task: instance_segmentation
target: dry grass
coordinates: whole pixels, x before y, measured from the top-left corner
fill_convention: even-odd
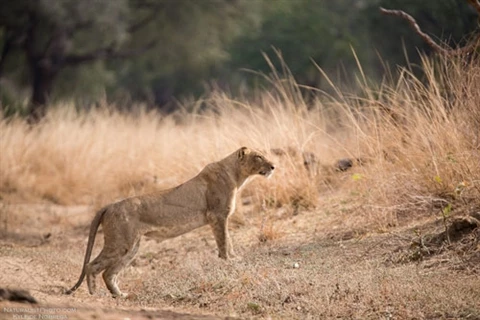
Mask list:
[[[51,109],[46,119],[38,126],[30,127],[21,119],[0,119],[2,154],[0,158],[0,191],[5,197],[12,193],[26,199],[43,199],[62,204],[87,204],[108,202],[114,199],[179,184],[194,175],[208,163],[216,160],[243,145],[268,151],[273,147],[295,152],[282,157],[271,155],[280,165],[273,179],[267,182],[259,181],[244,193],[254,197],[259,205],[262,200],[273,206],[289,205],[311,207],[318,205],[318,198],[324,191],[347,190],[362,204],[370,206],[366,219],[384,226],[397,223],[398,219],[420,209],[431,210],[432,206],[444,206],[459,198],[454,191],[459,186],[463,186],[462,198],[477,203],[480,196],[480,99],[480,67],[475,59],[466,65],[461,61],[435,61],[424,59],[422,82],[405,69],[396,82],[386,82],[376,90],[366,87],[360,96],[351,97],[332,86],[336,93],[334,97],[320,97],[307,104],[286,68],[287,77],[283,78],[274,71],[268,79],[272,85],[271,91],[260,95],[254,102],[233,100],[223,93],[214,93],[207,99],[197,102],[203,111],[164,116],[140,109],[134,114],[124,114],[105,106],[88,112],[76,112],[73,106],[61,105]],[[325,168],[341,157],[360,158],[367,164],[341,176]],[[314,152],[321,163],[319,171],[312,175],[302,165],[302,151]]]
[[[111,111],[106,108],[83,113],[76,112],[72,106],[59,106],[51,110],[45,120],[38,126],[30,127],[20,119],[0,119],[3,152],[0,162],[0,189],[3,194],[14,193],[29,198],[45,199],[62,204],[81,204],[113,199],[147,191],[156,188],[163,188],[178,184],[193,176],[210,162],[218,160],[243,145],[268,151],[273,147],[292,147],[297,150],[309,149],[323,155],[321,160],[328,161],[332,159],[330,150],[333,145],[318,126],[320,114],[309,113],[304,109],[296,110],[292,103],[284,105],[274,97],[267,98],[259,105],[238,103],[220,94],[215,94],[205,103],[210,106],[208,111],[195,113],[181,113],[169,116],[161,116],[154,112],[139,111],[134,115]],[[287,156],[282,159],[277,176],[267,183],[261,183],[258,190],[273,202],[287,203],[298,193],[313,200],[318,194],[313,180],[309,179],[300,158]]]
[[[437,213],[450,204],[454,208],[468,205],[473,208],[478,207],[480,196],[480,113],[478,107],[480,100],[480,94],[477,89],[480,84],[480,66],[477,61],[466,65],[459,61],[435,62],[424,60],[424,78],[422,83],[405,70],[395,88],[382,89],[375,102],[375,117],[366,117],[366,121],[371,124],[368,130],[362,132],[365,136],[365,149],[376,158],[375,165],[366,168],[365,181],[372,187],[369,191],[371,198],[369,202],[381,207],[380,214],[391,213],[394,220],[408,219],[416,213]],[[370,99],[367,108],[373,107]]]
[[[199,111],[165,116],[139,109],[133,114],[124,114],[106,106],[86,112],[75,112],[73,106],[61,105],[51,109],[46,119],[38,126],[30,127],[21,119],[1,119],[0,194],[5,204],[20,201],[44,201],[68,205],[79,204],[100,205],[118,198],[176,185],[193,176],[205,166],[243,145],[264,150],[279,164],[276,174],[270,180],[256,179],[242,194],[253,205],[242,208],[251,223],[233,231],[244,260],[239,262],[225,262],[215,259],[215,246],[208,230],[201,230],[161,244],[147,241],[133,267],[126,272],[123,286],[139,295],[121,304],[127,308],[173,307],[194,312],[282,318],[480,318],[478,277],[463,271],[479,272],[475,260],[466,259],[466,253],[445,248],[437,249],[446,257],[441,259],[424,255],[415,263],[403,257],[411,254],[409,246],[424,237],[407,228],[430,222],[440,233],[453,214],[479,212],[480,202],[480,68],[478,59],[466,64],[462,61],[426,61],[422,67],[424,74],[419,80],[406,68],[397,81],[387,81],[375,90],[366,86],[360,94],[352,97],[332,86],[335,96],[320,95],[307,103],[287,71],[286,80],[274,72],[269,77],[272,89],[253,100],[237,101],[218,91],[197,104]],[[73,280],[72,271],[80,268],[84,245],[78,245],[86,234],[85,222],[75,224],[60,213],[41,225],[74,231],[58,231],[44,249],[45,259],[30,258],[65,280],[54,282],[60,286],[69,286]],[[351,170],[337,173],[332,166],[335,160],[346,157],[358,160]],[[302,155],[304,151],[313,152],[320,162],[313,173],[304,168]],[[479,255],[478,236],[472,233],[473,241],[461,245],[471,254]],[[407,253],[393,261],[388,255],[400,246]],[[95,299],[80,291],[78,300],[83,303],[95,303]],[[21,259],[22,253],[2,252],[9,260]],[[1,218],[12,225],[17,208]],[[66,267],[51,263],[60,251]],[[282,148],[284,155],[270,153],[271,148]],[[119,303],[107,302],[113,308]]]

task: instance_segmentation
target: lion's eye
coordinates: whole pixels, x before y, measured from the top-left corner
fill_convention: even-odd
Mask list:
[[[255,155],[255,160],[258,161],[262,161],[262,157],[257,155],[256,157]]]

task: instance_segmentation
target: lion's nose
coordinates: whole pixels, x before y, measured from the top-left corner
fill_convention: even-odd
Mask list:
[[[275,168],[275,166],[271,165],[271,170],[274,170]]]

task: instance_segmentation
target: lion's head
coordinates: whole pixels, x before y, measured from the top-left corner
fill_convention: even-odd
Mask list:
[[[264,155],[257,151],[251,150],[245,147],[241,147],[237,152],[237,155],[241,168],[243,174],[247,176],[258,174],[264,176],[268,178],[272,175],[275,168],[274,164],[270,160],[266,159]]]

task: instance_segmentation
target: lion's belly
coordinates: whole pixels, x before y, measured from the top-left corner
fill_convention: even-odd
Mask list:
[[[163,240],[179,236],[190,231],[194,230],[196,228],[185,228],[185,226],[181,227],[174,227],[170,228],[162,227],[154,231],[152,231],[145,233],[145,236],[158,239]]]
[[[157,215],[154,224],[150,224],[147,229],[145,236],[150,237],[154,237],[158,239],[165,239],[175,237],[183,234],[205,225],[207,224],[205,213],[201,211],[185,210],[178,210],[178,207],[177,210],[173,210],[164,215],[160,214]]]

